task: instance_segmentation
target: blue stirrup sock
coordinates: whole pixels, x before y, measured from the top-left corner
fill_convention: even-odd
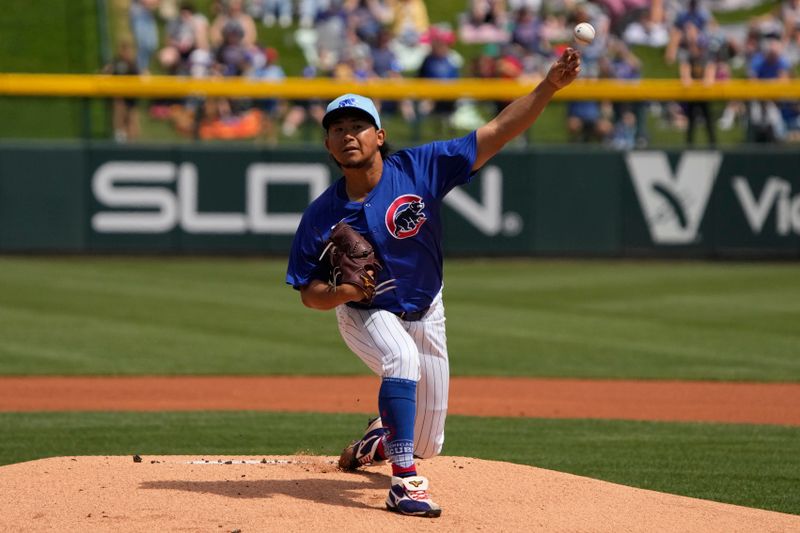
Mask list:
[[[379,393],[378,403],[383,425],[388,431],[385,447],[386,456],[392,463],[393,475],[400,477],[406,477],[416,475],[413,453],[414,447],[414,431],[416,408],[416,381],[396,378],[383,378]]]

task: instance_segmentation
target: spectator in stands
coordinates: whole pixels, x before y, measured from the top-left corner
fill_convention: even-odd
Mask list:
[[[499,46],[492,44],[486,46],[481,55],[474,59],[470,67],[470,75],[479,78],[495,78],[511,80],[517,80],[526,75],[525,65],[517,47],[510,44]],[[459,99],[456,103],[456,110],[451,120],[452,125],[458,129],[465,130],[475,129],[485,122],[476,103],[467,99]],[[490,114],[495,115],[509,104],[510,100],[497,99],[492,101],[494,109]],[[523,135],[513,142],[525,145],[528,141],[528,135]],[[526,80],[535,85],[537,80]]]
[[[280,64],[280,55],[277,49],[271,47],[267,47],[260,50],[258,55],[254,59],[252,67],[248,72],[249,77],[256,80],[269,81],[279,81],[285,79],[286,76],[283,68]]]
[[[202,116],[198,117],[200,137],[204,139],[253,137],[261,130],[260,113],[252,113],[248,111],[249,101],[240,99],[218,98],[207,98],[199,111]],[[214,61],[211,68],[211,76],[228,77],[242,76],[248,73],[253,65],[255,58],[262,54],[256,47],[244,45],[245,33],[242,25],[238,24],[235,19],[231,19],[222,26],[222,42],[213,52]]]
[[[269,47],[262,51],[263,64],[258,65],[250,71],[250,77],[255,80],[263,81],[269,83],[281,82],[286,76],[284,70],[279,63],[279,52],[274,48]],[[254,107],[262,112],[262,135],[267,142],[272,145],[277,144],[278,137],[277,130],[274,125],[276,119],[279,113],[279,100],[272,98],[266,99],[258,99],[253,102]]]
[[[507,0],[507,12],[514,13],[518,11],[523,8],[527,9],[533,13],[539,13],[543,5],[543,0]]]
[[[665,59],[668,64],[674,63],[678,53],[678,48],[687,48],[687,42],[686,29],[688,25],[694,27],[701,36],[705,34],[707,24],[711,21],[713,17],[709,11],[702,5],[701,0],[689,0],[688,7],[677,14],[670,32],[670,39],[665,52]]]
[[[418,42],[421,36],[429,30],[430,24],[427,9],[423,0],[389,0],[387,4],[393,13],[393,17],[392,30],[394,35],[405,42],[414,43]]]
[[[771,142],[783,140],[786,132],[786,126],[779,108],[775,102],[754,101],[749,104],[749,117],[748,140],[755,142]],[[764,40],[763,50],[755,53],[748,66],[748,77],[762,80],[789,79],[790,63],[783,54],[783,44],[779,38],[770,37]]]
[[[429,33],[431,45],[431,52],[424,60],[417,76],[424,79],[436,79],[441,80],[456,79],[460,77],[459,69],[450,46],[454,41],[454,35],[452,31],[435,26],[431,26]],[[425,100],[420,103],[420,114],[425,115],[435,115],[439,120],[437,124],[441,127],[453,112],[456,104],[452,100],[436,101]]]
[[[331,78],[338,81],[364,81],[376,77],[371,67],[371,59],[360,56],[356,56],[344,55],[331,71]]]
[[[589,23],[595,28],[597,33],[595,38],[591,44],[581,44],[575,45],[581,50],[582,56],[582,74],[592,77],[597,77],[599,69],[599,59],[606,55],[610,35],[609,32],[609,17],[604,14],[598,7],[592,4],[579,4],[574,10],[571,15],[573,25],[584,22]]]
[[[401,67],[396,55],[389,46],[392,39],[392,35],[388,28],[383,28],[378,35],[375,44],[370,48],[372,59],[373,67],[377,76],[381,78],[397,78],[401,77]]]
[[[489,24],[498,27],[503,27],[508,23],[505,0],[470,0],[470,20],[478,25],[483,24]]]
[[[355,4],[348,14],[348,26],[356,33],[360,40],[373,47],[377,44],[379,36],[384,26],[388,25],[392,21],[393,13],[383,0],[356,0]]]
[[[220,46],[215,50],[215,59],[219,69],[220,74],[224,76],[240,76],[250,67],[250,49],[244,43],[244,33],[241,27],[237,24],[226,24],[222,31],[223,40]]]
[[[396,56],[402,71],[408,75],[416,76],[424,60],[430,52],[431,48],[428,32],[420,35],[414,31],[407,31],[401,34],[394,33],[394,23],[389,28],[393,36],[389,46]]]
[[[655,18],[652,8],[640,9],[634,17],[634,20],[627,25],[623,32],[623,38],[626,43],[630,45],[640,45],[660,48],[666,46],[669,41],[669,33],[663,19],[660,20]]]
[[[321,125],[323,117],[325,113],[325,105],[323,101],[319,99],[312,99],[308,100],[297,100],[292,102],[286,115],[282,127],[282,132],[285,137],[293,137],[301,126],[306,122],[309,117],[317,123]],[[308,78],[313,78],[317,76],[317,69],[309,65],[303,69],[303,77]]]
[[[210,42],[213,47],[218,47],[222,45],[224,40],[224,32],[225,28],[239,27],[239,31],[242,35],[242,45],[248,48],[255,46],[257,39],[257,31],[255,23],[252,17],[243,10],[242,4],[243,0],[227,0],[227,3],[222,5],[223,11],[214,20],[210,28]]]
[[[489,44],[483,48],[480,54],[472,58],[468,66],[468,76],[481,79],[497,79],[495,78],[514,80],[519,79],[524,73],[524,65],[522,60],[515,52],[515,47],[509,44],[501,47],[493,44]],[[497,99],[491,102],[494,108],[490,114],[495,115],[511,102]]]
[[[260,18],[265,26],[269,28],[274,26],[277,22],[281,27],[286,28],[292,25],[292,0],[251,0],[248,11],[253,18]]]
[[[613,126],[609,118],[610,113],[606,110],[602,109],[600,102],[594,101],[573,101],[568,103],[567,110],[567,126],[569,137],[572,142],[580,142],[605,141],[613,130]]]
[[[613,110],[610,104],[593,101],[572,101],[567,104],[567,131],[571,142],[605,142],[613,131]],[[592,48],[590,68],[582,68],[580,77],[584,79],[593,79],[598,77],[600,73],[600,59],[604,54],[599,53],[597,49]],[[576,10],[573,15],[581,22],[590,21],[588,12]],[[605,37],[601,48],[605,51]],[[586,58],[585,52],[582,58]]]
[[[330,0],[299,0],[298,7],[299,23],[302,28],[312,28],[317,18],[319,13],[325,11],[330,6]]]
[[[471,0],[468,11],[459,15],[459,32],[461,41],[468,44],[481,43],[504,43],[508,41],[509,36],[506,28],[509,22],[505,4],[505,0]]]
[[[478,55],[473,57],[469,63],[469,77],[484,79],[492,79],[496,77],[496,62],[497,46],[486,46]]]
[[[685,86],[690,86],[697,80],[708,86],[714,85],[716,75],[716,63],[712,57],[708,47],[708,38],[700,33],[700,29],[691,22],[687,22],[683,28],[686,42],[686,47],[680,51],[678,58],[679,64],[679,73],[681,81]],[[711,110],[710,101],[689,101],[684,104],[687,119],[686,142],[690,145],[694,144],[695,127],[697,123],[698,116],[702,116],[706,129],[709,144],[713,147],[716,143],[716,136],[714,124],[711,117]]]
[[[331,71],[331,78],[343,81],[364,81],[377,77],[373,69],[371,48],[368,45],[359,39],[355,29],[348,29],[346,36],[346,42],[344,50],[339,58],[338,62]]]
[[[140,131],[139,115],[137,105],[137,100],[133,98],[113,98],[112,103],[113,108],[112,119],[113,132],[115,141],[122,143],[138,139]],[[140,72],[137,65],[132,44],[126,40],[119,43],[117,54],[109,65],[104,66],[103,73],[115,75],[138,75]]]
[[[372,51],[369,45],[359,37],[356,28],[351,27],[346,30],[344,49],[339,60],[350,61],[355,69],[366,69],[371,74],[367,77],[374,77],[372,70]]]
[[[732,76],[732,62],[740,53],[740,46],[722,30],[717,22],[712,20],[708,26],[708,47],[711,58],[715,63],[715,78],[717,82],[730,80]],[[739,101],[727,101],[720,117],[717,122],[717,127],[721,130],[726,131],[732,128],[737,118],[745,115],[745,105]]]
[[[497,78],[512,80],[519,78],[523,74],[524,66],[520,57],[511,46],[504,46],[500,48],[500,52],[495,62],[495,73]]]
[[[785,44],[788,46],[792,44],[795,46],[800,46],[800,0],[784,0],[781,7],[781,18],[784,23],[784,28]]]
[[[166,39],[166,46],[159,54],[160,62],[167,72],[174,74],[185,75],[190,72],[190,56],[197,49],[209,50],[208,33],[208,20],[204,15],[197,13],[192,2],[188,1],[181,2],[178,16],[167,24]]]
[[[391,33],[388,28],[384,28],[378,33],[376,45],[371,48],[371,55],[372,65],[375,75],[380,78],[387,79],[398,79],[402,78],[402,68],[395,54],[389,46],[392,39]],[[384,101],[376,100],[375,102],[381,113],[389,115],[399,110],[403,118],[406,122],[410,122],[415,119],[415,113],[413,103],[410,99],[405,99],[398,101]]]
[[[178,0],[158,0],[158,6],[157,11],[158,17],[167,22],[171,21],[178,16],[179,7],[178,6]]]
[[[685,30],[686,24],[691,24],[697,29],[700,34],[704,33],[707,25],[713,18],[709,10],[703,5],[702,0],[689,0],[686,8],[678,12],[674,21],[674,27],[682,31]]]
[[[150,73],[150,61],[158,46],[158,30],[155,18],[154,11],[158,5],[158,0],[132,0],[129,10],[129,18],[131,29],[136,45],[136,60],[138,71],[143,74]]]
[[[318,13],[314,28],[316,35],[316,49],[318,60],[314,63],[317,68],[328,74],[337,63],[346,50],[347,45],[346,36],[348,28],[348,13],[341,0],[332,0],[325,11]]]
[[[603,7],[605,12],[609,17],[609,29],[613,34],[618,35],[622,34],[625,26],[631,19],[631,14],[643,9],[647,7],[649,3],[648,0],[596,0],[596,3]]]
[[[625,149],[640,148],[647,145],[645,106],[643,102],[633,101],[631,102],[616,102],[612,104],[614,124],[614,131],[612,135],[612,144],[617,148]],[[641,62],[622,40],[614,38],[610,43],[608,56],[601,59],[601,76],[621,80],[633,80],[641,78]]]
[[[527,52],[522,52],[520,58],[523,68],[520,78],[530,84],[534,85],[540,82],[546,75],[547,70],[552,63],[553,59],[551,55],[543,55]]]
[[[420,69],[419,74],[419,78],[436,79],[455,79],[459,77],[459,69],[457,64],[453,57],[451,47],[454,41],[454,36],[451,30],[436,27],[432,27],[430,33],[431,51],[424,61]]]
[[[785,140],[789,142],[800,142],[800,102],[795,101],[793,102],[786,102],[781,105],[781,113],[786,130]]]
[[[524,51],[549,56],[552,52],[549,41],[545,37],[541,21],[528,8],[524,7],[516,12],[511,37],[511,43],[520,46]]]
[[[198,79],[206,78],[212,76],[212,70],[214,67],[214,58],[209,50],[202,48],[196,48],[189,57],[189,63],[188,72],[190,77]]]

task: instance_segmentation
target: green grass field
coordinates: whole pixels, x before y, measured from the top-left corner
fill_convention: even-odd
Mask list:
[[[559,376],[567,377],[797,381],[800,375],[800,269],[792,263],[741,263],[450,259],[446,269],[446,302],[453,373],[457,375]],[[342,345],[332,315],[303,309],[295,292],[283,284],[283,259],[95,257],[0,257],[0,375],[89,374],[365,374],[362,363]],[[449,421],[445,453],[528,464],[650,489],[800,514],[800,428],[775,426],[453,417]],[[364,416],[241,412],[211,413],[0,413],[0,465],[58,455],[154,454],[261,455],[306,452],[333,455],[363,427]]]
[[[96,0],[38,0],[31,2],[12,0],[3,3],[4,15],[0,21],[0,72],[27,73],[97,73],[102,66]],[[95,136],[108,136],[107,102],[99,100],[90,102],[72,98],[0,97],[0,114],[4,119],[0,125],[0,138],[29,138],[52,139],[79,137],[85,133]]]
[[[446,300],[453,373],[459,375],[548,376],[612,378],[744,380],[779,381],[800,379],[800,267],[791,263],[748,263],[486,260],[451,260],[446,263]],[[284,284],[285,261],[253,259],[47,258],[1,257],[0,268],[0,374],[367,374],[366,368],[341,344],[333,316],[303,308],[296,292]]]

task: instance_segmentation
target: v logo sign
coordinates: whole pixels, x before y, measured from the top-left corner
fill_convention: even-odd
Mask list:
[[[659,244],[689,244],[697,239],[698,231],[722,158],[720,152],[687,152],[681,158],[674,177],[665,152],[631,152],[626,155],[626,162],[653,241]]]

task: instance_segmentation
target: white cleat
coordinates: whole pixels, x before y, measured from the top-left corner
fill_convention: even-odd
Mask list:
[[[422,476],[416,476],[401,478],[392,476],[392,484],[386,502],[386,507],[391,511],[410,516],[431,517],[439,517],[442,511],[438,504],[432,501],[428,493],[429,483],[428,479]]]

